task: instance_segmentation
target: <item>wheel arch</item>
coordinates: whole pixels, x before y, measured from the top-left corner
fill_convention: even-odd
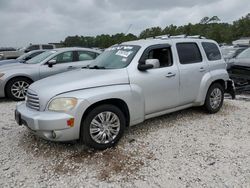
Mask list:
[[[117,98],[110,98],[112,99],[107,99],[96,102],[90,105],[85,111],[82,117],[81,123],[82,122],[89,112],[95,108],[96,107],[104,104],[108,104],[113,105],[119,108],[123,113],[126,119],[126,127],[129,126],[130,118],[130,114],[128,106],[124,100]]]
[[[6,95],[7,93],[6,94],[7,87],[11,80],[12,81],[14,79],[20,78],[24,78],[30,80],[33,84],[34,80],[28,76],[24,75],[16,75],[18,76],[14,76],[8,79],[5,84],[4,88],[5,96],[8,96]]]

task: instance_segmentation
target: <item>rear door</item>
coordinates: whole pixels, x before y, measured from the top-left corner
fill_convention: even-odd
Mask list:
[[[201,44],[194,42],[187,42],[183,43],[176,43],[176,47],[178,55],[179,62],[180,80],[180,104],[183,105],[189,104],[194,102],[198,96],[202,80],[205,75],[205,74],[209,72],[208,65],[206,61],[202,56],[200,49],[201,48]]]

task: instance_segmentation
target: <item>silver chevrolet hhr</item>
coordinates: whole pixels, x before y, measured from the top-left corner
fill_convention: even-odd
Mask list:
[[[103,149],[114,146],[122,136],[126,127],[138,124],[147,119],[194,106],[204,106],[209,113],[215,113],[219,111],[223,104],[224,95],[225,91],[234,95],[234,84],[229,78],[226,68],[226,64],[221,55],[218,45],[215,41],[205,39],[201,37],[179,37],[181,36],[172,37],[166,36],[166,37],[128,42],[110,47],[103,53],[86,69],[77,70],[61,74],[38,81],[30,86],[27,93],[27,100],[17,105],[15,116],[18,124],[27,126],[33,133],[45,139],[53,141],[63,141],[80,140],[85,144],[96,149]]]

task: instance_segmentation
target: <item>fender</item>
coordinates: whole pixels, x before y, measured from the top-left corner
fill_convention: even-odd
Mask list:
[[[223,69],[219,69],[211,72],[206,73],[203,78],[201,82],[200,89],[199,88],[199,93],[195,102],[194,103],[195,106],[199,106],[204,105],[206,97],[208,90],[212,83],[218,80],[224,80],[225,84],[226,87],[227,85],[227,81],[229,81],[229,77],[227,71]]]
[[[130,126],[133,125],[143,122],[145,117],[144,110],[144,106],[145,106],[143,95],[140,90],[139,87],[133,86],[128,85],[130,84],[120,84],[122,85],[117,85],[105,86],[87,89],[71,92],[67,93],[57,96],[58,97],[71,97],[73,96],[80,99],[84,99],[84,109],[78,111],[82,111],[81,117],[84,114],[85,110],[89,108],[92,105],[98,102],[100,102],[106,100],[115,99],[119,99],[125,102],[127,105],[129,111],[130,119]]]
[[[34,83],[34,80],[30,75],[26,74],[13,74],[15,75],[8,76],[8,79],[4,79],[3,85],[4,89],[6,85],[11,79],[18,77],[25,77],[33,81]]]

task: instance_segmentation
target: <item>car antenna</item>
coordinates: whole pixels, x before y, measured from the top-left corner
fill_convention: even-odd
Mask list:
[[[126,32],[125,31],[125,35],[127,35],[132,27],[133,25],[134,24],[130,24]]]

